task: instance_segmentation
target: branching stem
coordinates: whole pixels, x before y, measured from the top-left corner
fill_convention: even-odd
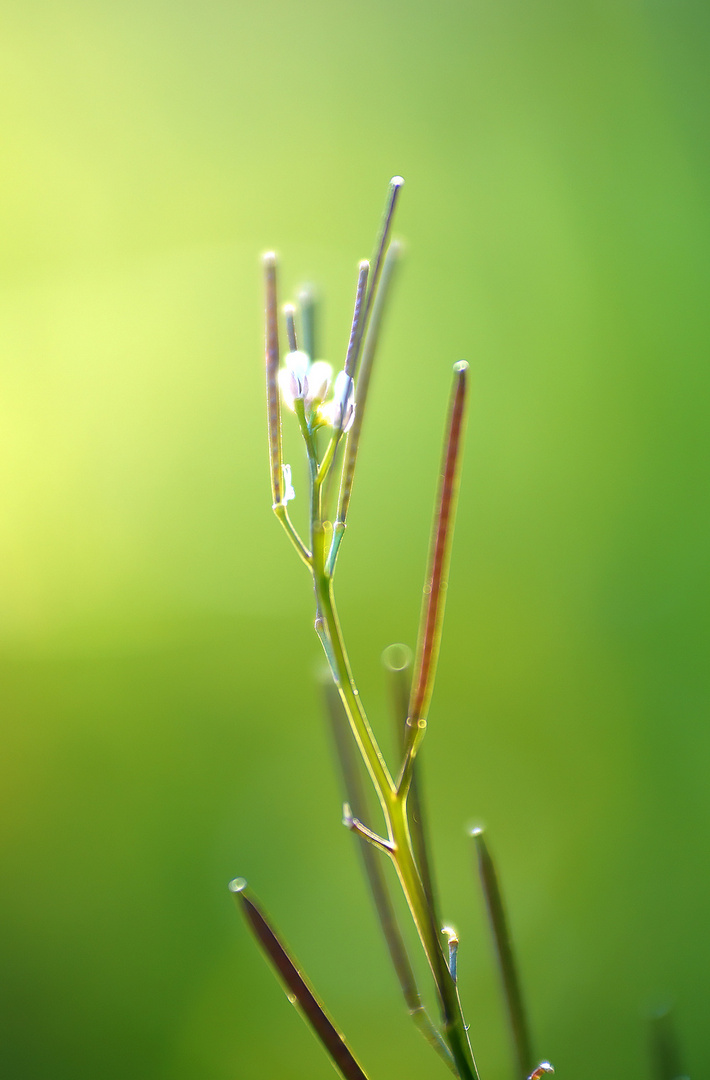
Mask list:
[[[332,579],[326,568],[325,531],[322,521],[314,522],[312,567],[317,608],[324,625],[330,647],[328,659],[355,739],[383,810],[389,843],[388,852],[393,862],[436,984],[442,1018],[444,1038],[450,1049],[461,1080],[479,1080],[456,987],[439,941],[439,928],[435,925],[416,863],[407,816],[407,791],[395,785],[370,726],[351,671],[336,612]]]

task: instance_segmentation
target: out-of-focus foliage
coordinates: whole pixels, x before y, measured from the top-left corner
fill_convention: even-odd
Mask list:
[[[332,1069],[282,995],[233,909],[225,883],[245,874],[374,1077],[447,1075],[408,1025],[346,831],[313,677],[319,663],[307,577],[270,514],[263,397],[259,252],[280,250],[285,288],[313,279],[324,294],[323,356],[344,356],[357,259],[369,255],[389,176],[406,176],[396,230],[409,242],[376,373],[338,584],[343,622],[373,721],[388,724],[378,652],[394,639],[413,643],[451,364],[464,355],[472,364],[472,406],[440,672],[425,749],[427,792],[445,916],[460,929],[460,986],[484,1080],[510,1076],[496,981],[465,826],[483,820],[502,869],[539,1051],[566,1077],[643,1080],[648,1074],[648,1014],[672,999],[688,1071],[700,1077],[708,1062],[709,595],[708,422],[708,8],[697,0],[501,3],[309,0],[299,3],[32,0],[4,7],[0,45],[3,168],[0,177],[0,528],[2,1073],[15,1080],[263,1080],[326,1080]]]

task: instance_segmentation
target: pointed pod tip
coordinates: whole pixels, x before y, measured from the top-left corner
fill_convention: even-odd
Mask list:
[[[229,882],[228,888],[232,893],[237,894],[243,892],[247,887],[247,880],[241,877],[238,877]]]
[[[396,188],[403,186],[405,182],[404,178],[400,175],[396,175],[391,178],[390,183],[391,187]]]

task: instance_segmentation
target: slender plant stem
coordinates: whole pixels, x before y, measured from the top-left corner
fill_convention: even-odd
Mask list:
[[[396,789],[366,716],[349,664],[336,612],[331,579],[325,568],[324,530],[320,521],[313,534],[313,572],[318,614],[323,621],[330,646],[329,663],[356,741],[382,807],[391,848],[391,856],[436,984],[442,1016],[444,1038],[449,1046],[461,1080],[479,1080],[456,988],[442,950],[438,930],[434,922],[416,862],[407,817],[406,792]]]
[[[394,783],[370,726],[354,681],[341,633],[333,596],[331,579],[325,572],[324,566],[325,556],[325,531],[321,522],[314,532],[314,550],[313,571],[317,606],[325,624],[335,664],[333,676],[366,767],[371,777],[388,823],[389,809],[395,790]],[[390,833],[390,841],[395,837]]]
[[[285,504],[283,503],[277,503],[273,508],[277,518],[281,523],[299,555],[306,565],[310,568],[311,564],[311,554],[306,547],[297,531],[292,523]]]
[[[394,783],[368,721],[351,670],[341,632],[334,600],[331,562],[326,549],[326,530],[322,521],[320,491],[324,477],[319,471],[310,439],[312,532],[312,566],[318,624],[322,624],[321,640],[327,639],[326,654],[357,744],[381,805],[387,829],[390,853],[436,985],[442,1019],[443,1035],[450,1049],[461,1080],[479,1080],[457,989],[442,950],[438,926],[422,881],[412,843],[407,810],[407,799],[412,774],[411,769],[419,740],[423,735],[427,723],[422,715],[418,717],[412,737],[411,710],[408,733],[408,749],[398,784]],[[457,365],[455,388],[451,406],[444,474],[437,515],[439,543],[435,543],[435,616],[425,621],[440,634],[439,597],[445,576],[450,540],[449,527],[452,515],[465,393],[466,365]],[[429,693],[433,670],[431,662],[434,642],[424,642],[428,652],[426,680]],[[302,430],[306,438],[307,426],[299,413]]]
[[[432,864],[430,855],[421,785],[421,761],[416,761],[413,768],[408,798],[409,821],[413,847],[420,874],[435,924],[439,924],[438,909]],[[412,662],[411,651],[403,645],[389,647],[383,654],[383,662],[389,675],[398,751],[404,753],[409,700],[411,692],[411,670]],[[397,663],[397,649],[400,654]]]
[[[451,1052],[434,1026],[423,1004],[386,880],[382,861],[370,844],[364,843],[359,846],[364,868],[380,924],[408,1011],[418,1030],[450,1068],[456,1073]],[[324,694],[347,799],[357,817],[361,819],[367,816],[368,800],[362,781],[348,722],[338,691],[332,681],[328,680],[324,687]]]

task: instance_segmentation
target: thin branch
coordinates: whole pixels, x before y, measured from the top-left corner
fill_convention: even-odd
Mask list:
[[[392,842],[379,836],[366,826],[357,818],[353,816],[352,811],[348,803],[345,803],[343,807],[343,823],[349,830],[354,832],[367,842],[391,856],[394,850],[394,846]]]
[[[291,520],[285,502],[274,504],[273,508],[276,515],[303,562],[310,568],[311,566],[311,553],[307,548],[301,538]]]
[[[349,1048],[342,1034],[336,1027],[277,933],[253,897],[248,894],[246,880],[238,878],[231,882],[229,886],[259,944],[272,963],[290,998],[295,1000],[304,1018],[321,1042],[336,1068],[345,1080],[367,1080],[367,1076]]]

